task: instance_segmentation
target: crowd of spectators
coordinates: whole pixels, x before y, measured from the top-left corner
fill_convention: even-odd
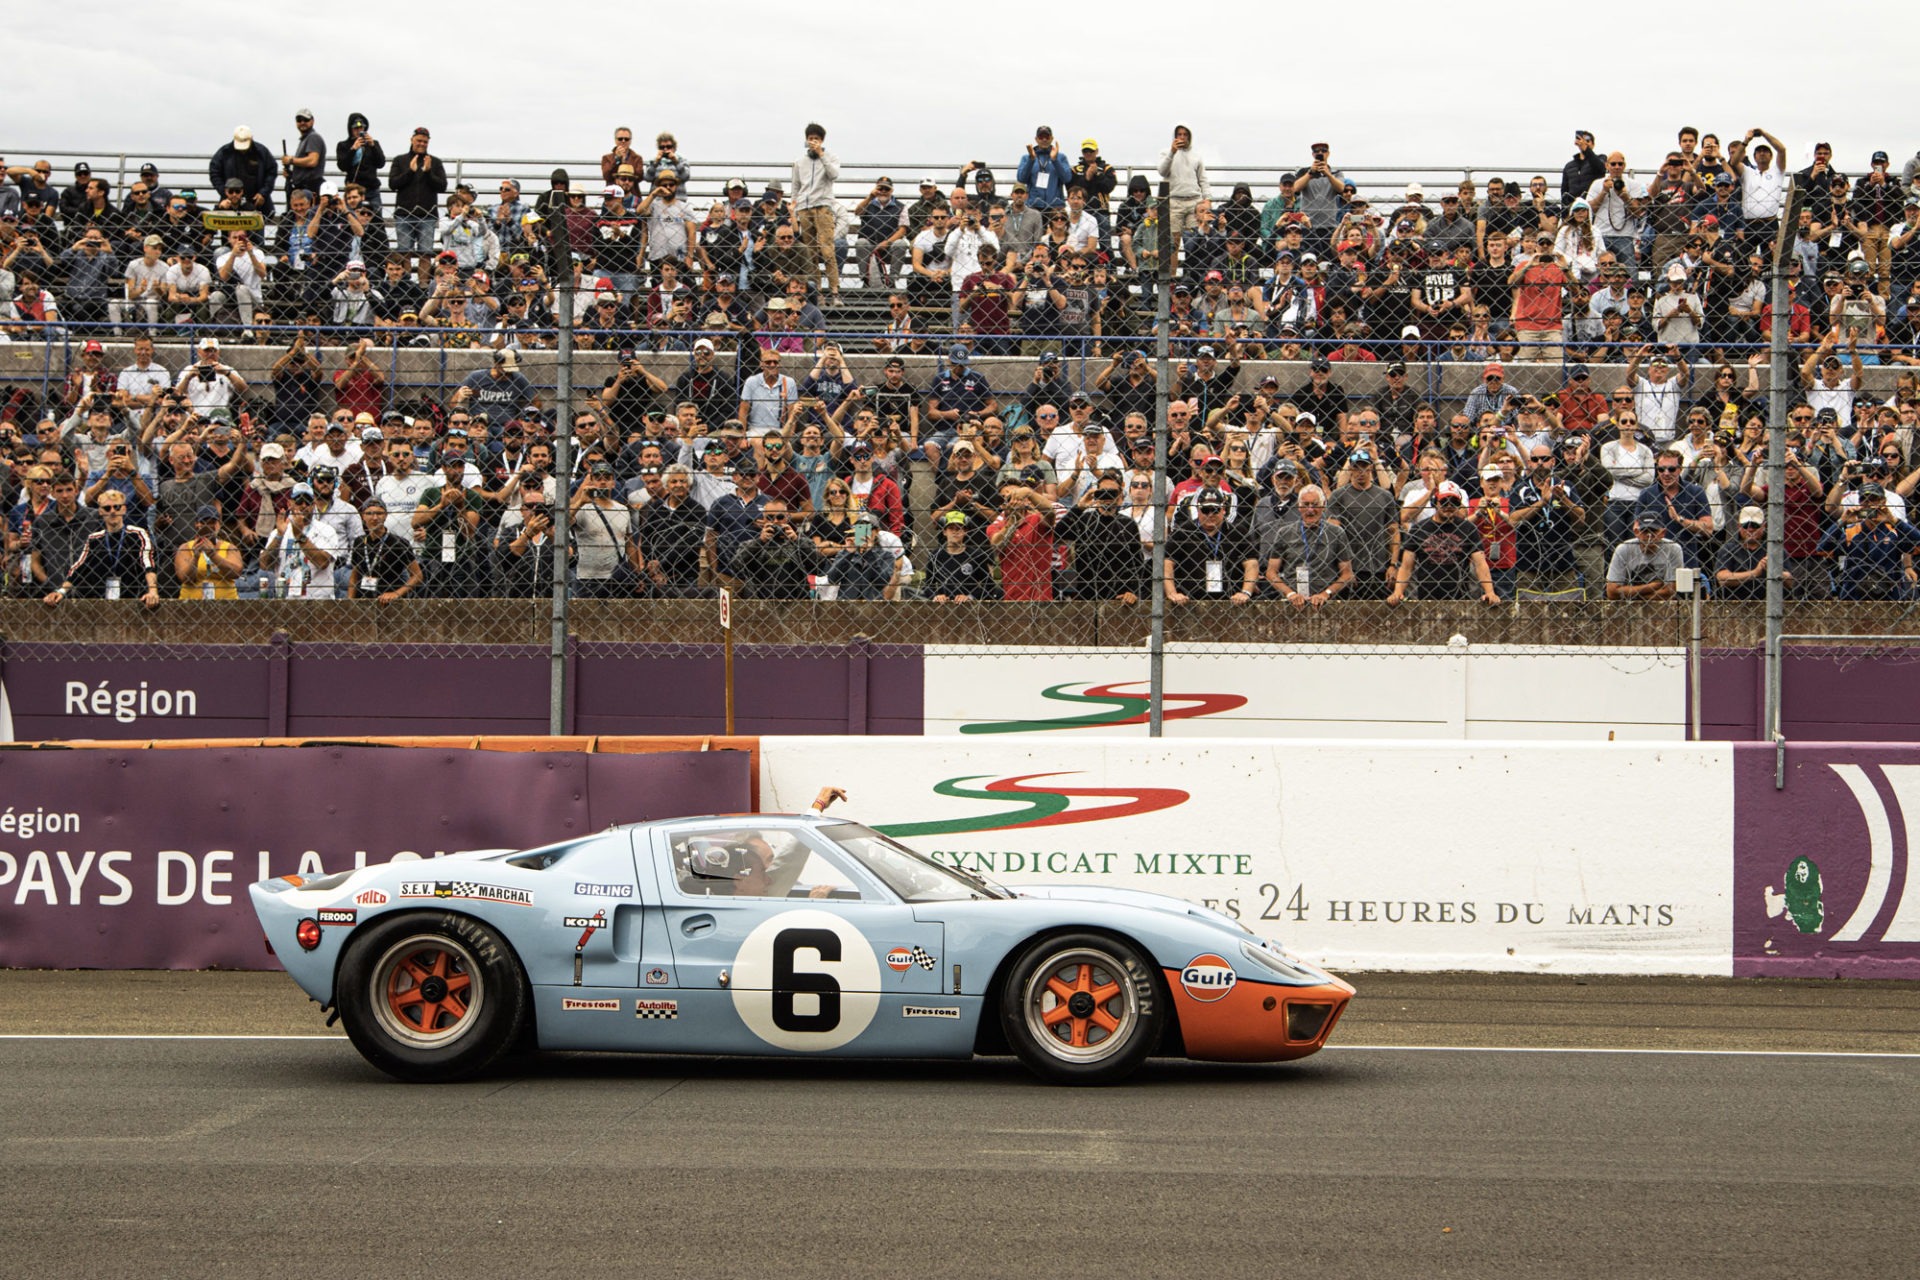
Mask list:
[[[729,586],[752,598],[1138,600],[1150,592],[1149,548],[1164,539],[1169,601],[1276,602],[1307,610],[1345,599],[1638,599],[1671,594],[1682,567],[1734,599],[1764,590],[1765,406],[1758,382],[1767,244],[1790,224],[1798,378],[1788,437],[1786,579],[1797,596],[1898,599],[1914,592],[1917,386],[1904,370],[1884,402],[1863,393],[1869,363],[1913,363],[1908,300],[1920,296],[1918,156],[1895,178],[1883,153],[1860,178],[1838,175],[1823,144],[1787,199],[1785,146],[1760,129],[1727,144],[1687,128],[1650,180],[1581,132],[1559,181],[1464,183],[1431,205],[1419,186],[1378,215],[1320,142],[1263,205],[1243,183],[1219,204],[1183,125],[1160,160],[1181,260],[1167,300],[1181,351],[1170,394],[1168,500],[1153,501],[1155,367],[1142,346],[1161,228],[1143,176],[1121,186],[1091,137],[1073,164],[1044,125],[1025,148],[1006,195],[978,160],[903,205],[886,179],[844,207],[824,127],[807,124],[790,181],[752,199],[736,181],[701,217],[685,193],[693,171],[665,132],[648,159],[617,129],[595,202],[561,169],[532,201],[508,180],[491,204],[449,183],[424,126],[390,160],[360,114],[331,153],[303,109],[297,144],[275,159],[243,127],[209,162],[210,204],[142,177],[121,204],[90,174],[57,192],[45,167],[0,167],[0,281],[16,336],[48,323],[71,329],[80,354],[47,404],[16,387],[0,411],[9,586],[37,598],[527,596],[551,592],[557,505],[568,510],[567,575],[582,595],[686,596]],[[519,364],[567,305],[618,367],[560,426]],[[444,397],[396,399],[373,352],[394,339],[491,348],[491,360]],[[206,335],[178,371],[157,362],[152,335],[226,315],[278,352],[263,386],[250,385]],[[858,340],[888,357],[878,380],[861,386],[824,329],[825,311],[855,288],[889,293],[886,333]],[[1409,358],[1473,363],[1479,385],[1458,405],[1408,385]],[[1507,387],[1509,359],[1562,361],[1561,387],[1540,397]],[[994,388],[974,358],[1025,354],[1025,382]],[[261,215],[274,234],[206,230],[204,209]],[[1242,367],[1275,357],[1307,364],[1296,388]],[[1069,385],[1060,355],[1098,348],[1091,387]],[[1378,365],[1384,389],[1351,395],[1340,375],[1357,363]],[[566,226],[574,291],[554,290],[557,226]],[[110,370],[100,335],[135,334],[132,363]],[[686,357],[671,381],[640,357],[664,349]],[[914,386],[904,354],[937,356],[932,380]],[[556,475],[554,432],[572,432],[570,474]],[[1626,366],[1617,386],[1593,386],[1600,362]]]

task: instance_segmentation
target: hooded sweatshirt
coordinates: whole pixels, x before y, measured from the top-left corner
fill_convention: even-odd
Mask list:
[[[346,183],[359,183],[372,199],[378,201],[387,160],[384,150],[377,141],[363,143],[356,140],[356,131],[369,129],[369,123],[365,114],[354,112],[348,116],[344,139],[336,145],[336,164]]]

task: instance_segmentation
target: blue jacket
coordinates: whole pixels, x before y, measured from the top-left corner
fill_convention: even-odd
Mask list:
[[[1016,180],[1026,186],[1028,193],[1028,206],[1038,210],[1065,207],[1065,187],[1071,178],[1071,168],[1067,161],[1056,153],[1051,159],[1043,160],[1036,153],[1023,156],[1016,169]]]

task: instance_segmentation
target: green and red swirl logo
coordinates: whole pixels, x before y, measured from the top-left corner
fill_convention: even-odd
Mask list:
[[[991,734],[1091,728],[1106,728],[1149,723],[1151,697],[1138,689],[1147,682],[1135,681],[1084,687],[1084,692],[1074,692],[1075,683],[1055,685],[1041,691],[1044,698],[1079,706],[1105,706],[1105,710],[1089,711],[1079,715],[1039,719],[982,722],[962,725],[958,731],[963,734]],[[1163,720],[1189,719],[1232,711],[1248,703],[1247,697],[1231,694],[1166,694],[1162,694]]]
[[[1001,812],[966,818],[892,824],[876,828],[885,835],[902,838],[1036,828],[1106,820],[1160,811],[1183,803],[1190,798],[1186,791],[1170,788],[1096,788],[1042,787],[1025,785],[1035,779],[1072,776],[1071,771],[996,779],[977,789],[966,786],[988,775],[973,775],[945,779],[933,787],[936,794],[956,799],[997,802],[1017,806]],[[1075,800],[1109,802],[1076,805]]]

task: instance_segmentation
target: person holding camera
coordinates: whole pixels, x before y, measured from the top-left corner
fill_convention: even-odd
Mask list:
[[[335,148],[336,165],[345,184],[356,184],[364,190],[367,204],[377,213],[380,209],[381,178],[388,161],[382,145],[371,135],[368,119],[362,112],[352,112],[346,123],[346,136]]]
[[[897,600],[902,569],[900,560],[881,544],[875,523],[870,516],[863,514],[854,520],[847,539],[834,553],[826,571],[827,582],[834,588],[836,598],[844,600]]]
[[[811,592],[810,575],[826,570],[830,563],[810,538],[801,534],[787,505],[780,500],[766,500],[755,511],[751,536],[738,544],[727,570],[739,581],[742,597],[752,599],[806,599]]]
[[[175,385],[175,390],[183,395],[195,416],[217,417],[231,421],[235,401],[246,394],[248,387],[246,380],[235,370],[219,361],[220,343],[215,337],[205,337],[199,344],[197,360],[183,371]]]
[[[231,305],[241,325],[249,324],[256,310],[263,306],[268,276],[268,263],[259,246],[247,231],[233,231],[228,235],[228,247],[215,258],[215,271],[221,284],[220,291],[212,295],[211,304],[217,312]],[[251,330],[245,336],[251,337]]]
[[[1851,600],[1900,600],[1912,598],[1920,584],[1920,570],[1916,569],[1915,552],[1920,549],[1920,530],[1893,511],[1884,486],[1875,480],[1858,485],[1855,505],[1824,533],[1819,549],[1834,556],[1836,598]]]

